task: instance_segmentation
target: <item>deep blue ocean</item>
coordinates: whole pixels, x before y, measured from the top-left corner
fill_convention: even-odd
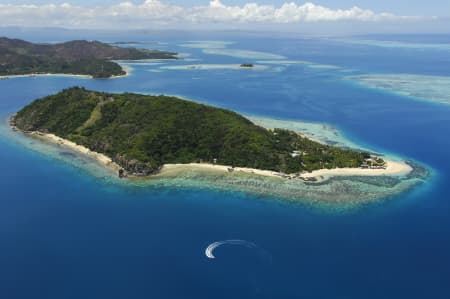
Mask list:
[[[312,121],[334,125],[353,141],[376,150],[415,160],[431,170],[433,174],[426,183],[408,192],[369,206],[345,213],[320,210],[271,198],[262,198],[242,193],[181,188],[133,189],[105,182],[82,169],[29,149],[0,134],[0,298],[84,299],[101,298],[347,298],[353,299],[408,298],[449,299],[450,292],[450,107],[364,87],[345,79],[348,74],[411,74],[433,76],[450,76],[450,50],[445,47],[420,47],[420,42],[441,44],[448,41],[448,36],[410,37],[418,47],[401,47],[408,37],[400,37],[395,48],[340,40],[243,34],[221,34],[197,35],[168,34],[129,36],[94,36],[105,41],[129,39],[143,43],[134,45],[186,53],[184,61],[132,64],[131,76],[110,80],[97,80],[61,77],[40,77],[0,80],[0,115],[3,120],[33,100],[76,85],[95,90],[177,95],[244,113],[286,119]],[[259,63],[266,60],[269,70],[196,69],[176,70],[163,67],[191,64],[221,64]],[[214,250],[215,260],[205,257],[205,248],[212,242],[230,239],[248,240],[258,247],[223,246]],[[231,56],[211,54],[211,47],[223,51],[234,49],[264,52],[267,56],[231,51]],[[311,64],[268,63],[274,54],[291,61],[307,61]],[[67,36],[22,36],[37,41],[65,40]],[[220,47],[221,43],[188,43],[200,40],[230,41],[235,43]],[[384,40],[397,40],[392,35]]]

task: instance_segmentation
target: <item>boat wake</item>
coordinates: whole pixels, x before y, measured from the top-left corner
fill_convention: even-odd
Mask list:
[[[218,241],[210,244],[205,250],[205,254],[208,258],[212,259],[216,258],[215,257],[213,253],[215,249],[223,245],[235,245],[244,246],[250,248],[257,248],[257,245],[253,243],[243,240],[224,240],[222,241]]]

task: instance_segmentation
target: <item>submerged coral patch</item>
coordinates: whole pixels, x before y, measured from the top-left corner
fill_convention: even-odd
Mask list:
[[[375,75],[364,75],[347,77],[352,80],[366,87],[388,91],[401,95],[434,102],[446,104],[450,104],[450,77],[444,76],[433,76],[409,74],[379,74]]]

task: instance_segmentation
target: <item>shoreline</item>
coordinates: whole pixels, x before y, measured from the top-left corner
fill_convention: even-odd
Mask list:
[[[274,171],[249,168],[245,167],[235,167],[224,165],[205,163],[169,164],[164,164],[158,172],[149,176],[138,176],[128,175],[127,177],[131,179],[137,178],[142,179],[149,179],[161,177],[172,176],[177,173],[191,171],[216,172],[224,174],[242,173],[286,180],[298,180],[304,182],[322,182],[333,177],[372,176],[372,177],[389,176],[405,176],[412,172],[413,168],[408,164],[402,161],[396,161],[389,159],[384,159],[387,165],[386,168],[379,169],[363,168],[345,168],[323,169],[315,170],[311,172],[306,172],[295,174],[286,174]],[[10,128],[14,131],[22,132],[26,135],[60,146],[66,147],[78,153],[88,156],[118,175],[120,170],[124,168],[116,163],[109,157],[105,155],[91,150],[83,146],[71,141],[52,134],[35,131],[29,132],[24,132],[16,127],[12,122],[14,117],[10,117]]]
[[[105,78],[95,78],[91,75],[80,74],[76,74],[54,73],[33,73],[29,74],[13,75],[4,75],[0,76],[0,80],[14,79],[19,78],[45,77],[67,77],[85,79],[114,79],[126,77],[130,76],[131,72],[131,68],[122,66],[123,70],[126,73],[122,75],[113,75],[109,77]]]
[[[127,188],[193,188],[197,190],[213,190],[230,192],[236,192],[294,203],[304,204],[309,207],[337,211],[348,211],[389,198],[400,193],[406,192],[416,186],[422,184],[429,175],[428,171],[419,164],[395,157],[389,159],[412,170],[406,176],[399,172],[378,175],[366,169],[363,176],[359,173],[353,173],[353,177],[347,173],[342,173],[342,169],[332,170],[340,172],[330,176],[319,176],[316,180],[302,179],[294,175],[282,177],[278,172],[238,167],[230,171],[230,166],[194,163],[188,164],[165,164],[159,172],[148,176],[130,176],[121,178],[119,172],[122,167],[105,155],[97,153],[75,143],[56,136],[21,131],[14,127],[14,118],[10,117],[9,121],[5,120],[3,134],[19,142],[31,150],[55,157],[82,170],[108,184],[118,185]],[[350,170],[358,171],[358,168]]]
[[[38,77],[71,77],[87,79],[92,79],[94,78],[90,75],[76,74],[54,73],[33,73],[29,74],[11,75],[2,75],[0,76],[0,80],[12,79],[19,78]]]
[[[14,125],[14,115],[9,117],[8,121],[9,127],[12,131],[21,133],[32,138],[33,138],[59,146],[62,146],[93,159],[108,169],[115,172],[115,173],[119,173],[119,170],[123,168],[116,163],[112,161],[112,159],[105,155],[91,150],[81,145],[76,144],[76,143],[53,134],[48,133],[44,133],[36,131],[23,131],[18,128]]]
[[[122,167],[116,163],[112,161],[112,159],[105,155],[91,150],[81,145],[75,143],[66,139],[64,139],[53,134],[49,134],[33,131],[35,132],[22,132],[26,135],[58,145],[66,147],[76,152],[87,156],[94,159],[96,161],[109,169],[118,173]]]
[[[165,164],[157,174],[151,176],[159,176],[163,177],[177,172],[190,171],[201,171],[208,172],[208,171],[224,173],[240,173],[256,175],[274,178],[278,178],[288,180],[295,180],[295,179],[308,182],[322,182],[334,177],[370,176],[374,177],[387,176],[405,176],[412,172],[413,168],[405,162],[390,160],[385,159],[387,166],[385,169],[346,168],[323,169],[315,170],[311,172],[305,172],[298,174],[286,174],[274,171],[257,169],[242,167],[233,167],[225,165],[221,165],[206,163],[171,164]]]
[[[374,169],[368,168],[345,168],[323,169],[315,170],[309,173],[304,173],[300,176],[305,179],[312,178],[319,180],[325,180],[331,177],[344,176],[405,176],[412,172],[413,168],[408,164],[402,161],[398,161],[387,159],[383,159],[386,163],[386,168],[378,168]]]

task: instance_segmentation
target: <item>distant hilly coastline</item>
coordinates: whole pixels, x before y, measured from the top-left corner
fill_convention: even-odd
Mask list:
[[[56,74],[87,75],[96,78],[108,78],[116,76],[122,76],[126,74],[125,70],[117,63],[113,60],[132,60],[155,59],[177,59],[177,53],[156,50],[152,50],[133,48],[124,48],[96,41],[78,40],[55,44],[37,44],[18,39],[10,39],[4,37],[0,39],[0,76],[34,75],[41,74]]]

